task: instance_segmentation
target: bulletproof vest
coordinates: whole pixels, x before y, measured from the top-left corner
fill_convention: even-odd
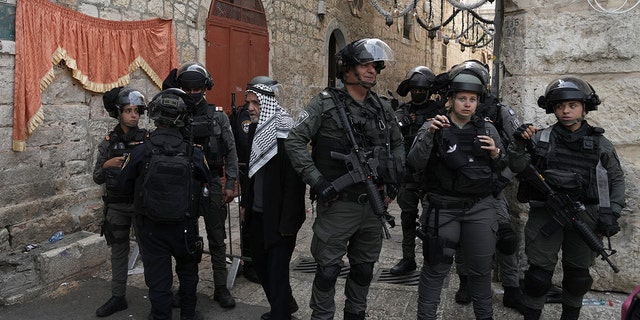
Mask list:
[[[198,213],[197,198],[199,194],[200,186],[194,177],[194,172],[192,160],[192,148],[182,137],[160,133],[153,133],[145,146],[145,165],[137,188],[141,197],[141,210],[147,217],[156,222],[169,224],[182,222],[185,218],[196,218]]]
[[[536,146],[536,151],[538,167],[543,174],[549,169],[562,171],[576,174],[576,183],[581,185],[581,190],[563,190],[563,186],[551,186],[558,192],[569,194],[575,200],[584,202],[586,204],[598,204],[598,197],[596,173],[596,167],[600,159],[600,142],[599,138],[604,131],[603,128],[593,127],[585,123],[581,128],[574,132],[569,132],[563,129],[561,126],[555,125],[544,130],[540,140]],[[548,138],[544,137],[548,133]]]
[[[216,105],[209,105],[203,100],[198,106],[195,114],[189,119],[189,123],[182,131],[186,141],[192,136],[193,143],[203,146],[206,157],[212,172],[222,169],[223,161],[221,134],[222,130],[218,117],[225,114],[216,114],[221,111],[216,111]]]
[[[123,136],[122,132],[119,133],[115,130],[111,131],[105,139],[109,141],[107,159],[118,157],[129,154],[135,147],[143,142],[147,134],[147,130],[136,128],[134,132]],[[105,180],[106,194],[104,198],[108,203],[132,202],[131,194],[124,194],[116,187],[120,176],[121,170],[120,168],[108,168],[104,170]]]
[[[489,151],[481,149],[477,136],[488,134],[485,127],[485,121],[475,116],[472,120],[473,125],[461,129],[454,125],[450,127],[439,130],[434,138],[434,147],[425,171],[425,191],[446,195],[463,197],[472,196],[484,197],[492,193],[494,181],[496,177],[492,170],[491,160]]]
[[[389,163],[393,162],[392,155],[387,147],[390,143],[390,120],[396,118],[383,107],[381,102],[377,99],[375,107],[369,106],[347,107],[347,115],[357,143],[369,156],[377,158],[380,164],[378,171],[385,183],[397,183],[389,180],[393,180],[392,174],[384,174],[389,172],[393,172],[394,168],[389,168]],[[312,157],[316,166],[329,181],[333,180],[347,173],[349,169],[342,160],[337,160],[331,157],[331,152],[346,154],[351,152],[352,143],[348,139],[334,101],[330,96],[325,96],[321,102],[326,106],[322,115],[324,123],[329,122],[326,129],[324,124],[322,130],[341,130],[345,133],[338,136],[319,131],[312,140]]]
[[[411,103],[404,104],[399,108],[403,109],[404,115],[408,116],[412,113],[416,115],[416,120],[409,125],[401,127],[401,131],[403,135],[404,139],[405,153],[408,154],[417,133],[424,123],[439,114],[444,114],[444,109],[439,108],[435,101],[429,100],[424,103],[419,105]]]

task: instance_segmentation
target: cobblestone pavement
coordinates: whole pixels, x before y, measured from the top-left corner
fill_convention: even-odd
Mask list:
[[[37,319],[57,320],[62,319],[95,319],[95,309],[109,298],[110,270],[104,270],[90,278],[67,282],[50,294],[23,304],[0,308],[0,320]],[[368,298],[367,319],[385,320],[416,319],[417,291],[417,272],[403,279],[388,279],[388,271],[401,257],[401,227],[390,229],[393,238],[384,242],[380,260],[376,265],[375,274]],[[208,319],[259,319],[261,315],[269,310],[269,305],[260,286],[245,279],[239,271],[231,291],[238,303],[234,309],[221,309],[213,299],[213,282],[209,255],[205,255],[200,266],[200,275],[198,309]],[[314,264],[309,251],[312,234],[313,211],[308,204],[308,218],[298,236],[297,245],[292,259],[291,274],[293,293],[301,309],[293,315],[297,319],[310,319],[311,311],[308,305],[313,279]],[[106,319],[146,319],[149,308],[142,271],[142,264],[138,261],[130,276],[127,298],[130,308]],[[627,295],[612,293],[590,292],[586,297],[602,300],[604,305],[583,306],[581,320],[620,319],[620,307]],[[453,301],[458,285],[458,279],[452,267],[452,276],[447,278],[442,294],[442,300],[437,319],[474,319],[471,305],[460,306]],[[494,320],[523,319],[518,313],[502,306],[502,285],[496,281],[493,285],[494,295]],[[231,254],[240,256],[240,244],[237,203],[232,202],[230,223],[232,232],[227,241],[231,243]],[[339,277],[336,287],[337,320],[341,319],[344,305],[344,277]],[[561,306],[557,304],[546,304],[542,319],[559,319]],[[389,210],[400,222],[400,209],[393,203]],[[179,319],[177,310],[173,319]],[[422,256],[419,247],[417,257]],[[202,222],[201,231],[204,235],[204,227]]]

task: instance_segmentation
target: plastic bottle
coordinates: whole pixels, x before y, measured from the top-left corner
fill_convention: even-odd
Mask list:
[[[61,231],[59,231],[57,232],[51,236],[48,240],[50,243],[54,243],[62,239],[63,239],[64,235],[65,234]]]

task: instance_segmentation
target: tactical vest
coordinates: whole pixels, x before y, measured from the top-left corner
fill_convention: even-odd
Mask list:
[[[581,201],[587,204],[598,204],[598,190],[596,174],[596,168],[600,159],[600,137],[604,133],[604,129],[585,124],[584,127],[573,133],[566,132],[559,125],[554,125],[543,130],[540,140],[536,146],[536,165],[543,174],[550,169],[562,171],[575,174],[577,184],[581,186],[579,190],[564,189],[562,185],[552,186],[555,191],[568,194],[576,201]]]
[[[144,142],[147,134],[147,130],[138,128],[130,141],[125,142],[115,130],[110,132],[105,138],[109,143],[107,159],[118,157],[129,154],[136,146]],[[133,202],[132,194],[122,193],[117,187],[119,176],[120,178],[121,169],[111,167],[104,170],[106,193],[102,200],[108,203],[112,203]]]
[[[219,115],[215,105],[209,105],[204,101],[198,106],[196,114],[191,117],[187,126],[181,131],[187,141],[192,135],[193,142],[203,147],[205,155],[210,166],[212,173],[216,173],[220,175],[220,171],[223,165],[223,151],[221,137],[222,129],[219,118]],[[223,112],[221,116],[226,116]]]
[[[145,162],[143,171],[139,180],[137,189],[141,200],[138,204],[142,205],[141,211],[149,218],[156,222],[169,224],[182,222],[185,218],[196,218],[198,214],[198,202],[201,188],[199,182],[195,179],[192,159],[193,147],[180,137],[161,133],[152,135],[145,145]]]
[[[362,106],[354,108],[347,107],[346,111],[357,143],[370,157],[377,159],[380,164],[378,169],[381,180],[379,183],[398,183],[396,164],[389,148],[390,144],[390,125],[395,116],[389,113],[380,100],[376,99],[376,106]],[[350,171],[343,161],[332,158],[331,151],[343,154],[350,154],[352,146],[345,133],[336,138],[332,138],[319,131],[312,140],[312,157],[316,166],[328,180],[332,181]],[[344,130],[337,108],[329,93],[322,98],[324,109],[322,114],[323,122],[329,122],[330,130]]]
[[[494,174],[489,151],[480,148],[480,143],[477,138],[478,135],[487,135],[484,120],[474,116],[473,125],[461,129],[454,125],[450,127],[439,130],[434,138],[434,146],[425,171],[425,191],[445,195],[460,197],[466,197],[470,196],[485,197],[492,193],[496,175]]]

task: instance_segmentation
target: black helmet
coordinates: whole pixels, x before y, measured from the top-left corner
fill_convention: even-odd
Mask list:
[[[209,73],[205,67],[201,64],[196,62],[190,62],[182,65],[178,70],[176,74],[177,85],[181,88],[206,88],[207,90],[211,90],[214,84],[212,79]]]
[[[546,111],[547,114],[554,113],[554,108],[556,104],[563,101],[574,100],[583,102],[585,106],[585,111],[590,111],[597,110],[597,107],[601,102],[593,87],[588,82],[573,76],[564,76],[550,82],[545,91],[545,95],[538,98],[538,106]]]
[[[385,42],[376,38],[365,38],[363,39],[357,40],[347,45],[336,54],[337,74],[338,78],[343,79],[344,73],[354,66],[371,62],[375,62],[375,68],[378,73],[385,68],[385,61],[387,61],[391,64],[395,63],[393,52]]]
[[[406,75],[405,79],[401,82],[396,91],[400,96],[406,96],[409,91],[413,89],[424,89],[429,90],[432,84],[435,79],[435,75],[428,67],[424,66],[417,66],[409,71]]]
[[[477,76],[470,74],[465,73],[461,73],[454,77],[449,84],[449,91],[448,95],[451,96],[457,92],[472,92],[478,94],[478,99],[481,104],[484,100],[486,93],[486,88],[482,82]]]
[[[186,125],[185,118],[188,114],[189,110],[187,106],[190,98],[183,90],[176,88],[171,88],[162,91],[155,95],[149,104],[149,117],[158,123],[171,127],[183,127]]]
[[[247,90],[251,90],[259,92],[266,95],[275,96],[276,100],[280,101],[284,94],[284,90],[281,84],[277,81],[267,76],[255,76],[247,85]],[[271,91],[262,90],[254,85],[263,84],[270,87]]]

